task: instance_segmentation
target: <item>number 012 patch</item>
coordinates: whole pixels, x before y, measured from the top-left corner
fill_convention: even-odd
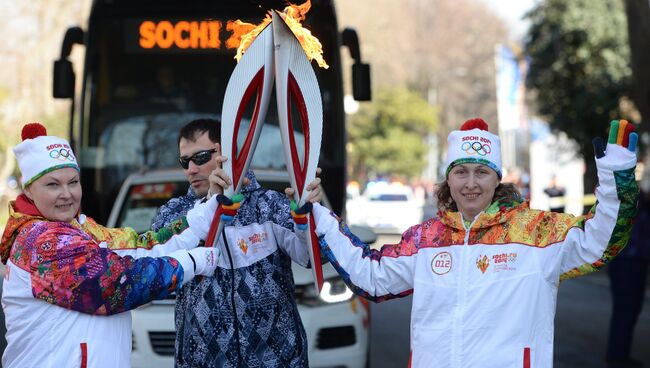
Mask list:
[[[447,273],[451,270],[452,266],[452,255],[448,252],[443,252],[436,254],[433,258],[431,263],[431,267],[433,272],[438,275],[442,275]]]

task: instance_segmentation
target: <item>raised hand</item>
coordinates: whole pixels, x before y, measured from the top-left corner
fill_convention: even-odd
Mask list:
[[[216,194],[223,194],[225,189],[232,185],[232,181],[230,177],[222,167],[223,162],[225,162],[229,159],[225,156],[219,155],[214,159],[217,163],[217,168],[213,170],[208,179],[210,183],[209,196]],[[246,177],[244,177],[242,184],[244,186],[248,185],[251,181]]]
[[[614,120],[610,123],[610,127],[607,145],[617,145],[626,148],[631,152],[635,152],[638,139],[638,135],[635,131],[635,127],[632,124],[625,120]],[[595,157],[599,159],[604,157],[606,153],[605,143],[601,137],[596,137],[592,142],[593,144]]]

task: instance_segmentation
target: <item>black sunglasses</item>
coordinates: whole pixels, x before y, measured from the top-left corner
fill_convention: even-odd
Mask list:
[[[190,161],[194,162],[197,165],[202,165],[208,162],[212,158],[212,153],[217,152],[216,147],[215,149],[205,150],[194,153],[191,157],[178,157],[178,161],[180,165],[183,169],[188,169]]]

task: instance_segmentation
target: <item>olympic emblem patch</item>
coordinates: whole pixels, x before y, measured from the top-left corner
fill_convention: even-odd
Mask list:
[[[485,156],[491,153],[491,147],[489,143],[483,143],[476,141],[472,142],[465,142],[461,145],[461,149],[470,156],[478,154],[480,156]]]
[[[52,150],[49,152],[49,156],[54,159],[56,159],[62,161],[73,161],[75,160],[71,150],[61,148],[57,150]]]
[[[452,255],[448,252],[442,252],[435,255],[432,260],[431,265],[432,270],[434,274],[439,275],[443,275],[447,273],[451,270],[452,266]]]
[[[461,140],[462,143],[460,148],[469,156],[477,155],[481,156],[485,156],[491,154],[491,141],[487,138],[475,135],[470,135],[468,136],[463,136]]]
[[[57,143],[46,146],[46,149],[50,157],[57,160],[62,161],[70,161],[74,162],[75,160],[74,153],[73,155],[71,148],[66,144]]]

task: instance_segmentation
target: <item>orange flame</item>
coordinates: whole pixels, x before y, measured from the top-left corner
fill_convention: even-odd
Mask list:
[[[312,35],[310,31],[302,26],[301,23],[305,18],[307,13],[311,7],[311,0],[308,0],[301,5],[297,5],[289,4],[280,15],[286,23],[298,40],[310,61],[315,59],[319,66],[326,69],[330,67],[323,58],[323,52],[322,45],[318,39]],[[259,25],[244,22],[240,20],[232,21],[228,21],[226,26],[228,31],[231,31],[233,35],[230,39],[226,41],[226,47],[231,48],[238,48],[235,59],[239,61],[247,49],[259,34],[272,20],[270,12]]]

